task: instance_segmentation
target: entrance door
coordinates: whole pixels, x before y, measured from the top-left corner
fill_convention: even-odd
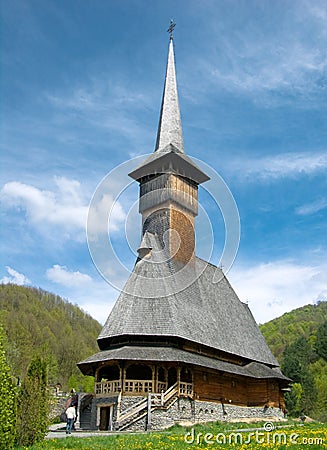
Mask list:
[[[112,431],[112,425],[113,409],[113,405],[109,405],[111,406],[100,407],[100,417],[99,430],[104,431]]]
[[[168,388],[174,385],[177,381],[177,371],[175,367],[172,367],[168,369]]]

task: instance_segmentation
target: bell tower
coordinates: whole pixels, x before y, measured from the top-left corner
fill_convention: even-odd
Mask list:
[[[139,211],[142,215],[142,231],[143,241],[148,242],[147,235],[149,233],[156,236],[160,240],[161,247],[165,249],[166,257],[182,264],[191,263],[195,255],[195,218],[198,213],[198,184],[210,180],[208,176],[197,167],[184,151],[184,147],[176,78],[173,38],[171,33],[169,45],[167,67],[158,128],[155,151],[143,164],[128,175],[140,183],[140,190]]]

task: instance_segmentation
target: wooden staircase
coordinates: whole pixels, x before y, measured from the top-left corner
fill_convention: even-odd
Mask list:
[[[177,401],[179,389],[178,386],[177,382],[165,391],[160,394],[155,394],[149,393],[147,398],[142,400],[123,411],[121,414],[117,415],[116,425],[115,427],[116,431],[122,431],[141,419],[148,415],[153,411],[157,409],[162,409],[167,410]]]
[[[92,394],[84,394],[80,401],[79,416],[79,428],[84,429],[90,429],[91,421],[91,411],[93,396]]]

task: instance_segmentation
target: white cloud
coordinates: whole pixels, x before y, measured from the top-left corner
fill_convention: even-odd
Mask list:
[[[12,268],[8,266],[6,266],[7,271],[10,276],[11,277],[5,276],[0,280],[1,283],[5,284],[12,283],[18,285],[23,285],[32,283],[30,281],[25,275],[18,272]]]
[[[78,271],[75,272],[69,271],[65,266],[55,265],[46,271],[46,275],[49,280],[55,283],[68,287],[79,287],[90,284],[92,282],[92,278],[88,275],[82,273]]]
[[[288,153],[253,159],[244,159],[240,160],[236,159],[227,164],[227,170],[231,171],[237,176],[252,181],[270,181],[281,178],[290,177],[296,177],[302,175],[310,175],[322,172],[327,169],[327,153],[311,153],[299,152],[297,153]]]
[[[245,267],[233,267],[229,273],[229,277],[232,285],[235,289],[242,301],[248,302],[251,310],[256,319],[260,323],[264,323],[293,309],[308,304],[315,303],[327,291],[327,265],[316,266],[306,265],[301,265],[291,261],[286,260],[259,264],[260,265]]]
[[[84,240],[87,219],[89,210],[88,199],[83,193],[81,185],[78,181],[69,179],[62,177],[55,177],[55,188],[53,191],[43,190],[30,185],[15,181],[6,183],[0,192],[2,204],[8,209],[13,208],[24,212],[28,220],[32,225],[40,227],[47,226],[47,231],[49,231],[48,226],[56,227],[59,231],[63,229],[65,233],[61,234],[62,238],[71,239]],[[97,226],[103,231],[107,224],[106,218],[113,204],[115,204],[110,217],[111,232],[117,230],[120,223],[126,218],[122,207],[119,202],[115,202],[110,194],[105,194],[99,202],[99,204],[92,204],[99,214],[100,221]]]
[[[295,209],[296,214],[301,215],[309,215],[314,214],[326,208],[327,208],[327,200],[325,199],[320,199],[311,203],[303,205]]]
[[[107,193],[103,193],[101,196],[97,196],[97,201],[92,201],[90,207],[90,212],[89,216],[88,229],[92,231],[92,235],[99,233],[103,234],[108,232],[108,219],[110,219],[110,232],[119,231],[121,223],[125,221],[126,215],[120,203],[114,199],[111,195]]]
[[[25,211],[28,218],[32,223],[49,223],[62,226],[69,228],[76,228],[80,229],[85,228],[88,207],[82,201],[79,182],[61,177],[56,177],[55,182],[57,190],[53,192],[39,189],[33,186],[16,181],[6,183],[1,191],[1,201],[8,207],[16,208]]]

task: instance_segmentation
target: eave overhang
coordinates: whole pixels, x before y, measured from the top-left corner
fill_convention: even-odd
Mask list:
[[[252,362],[243,366],[212,358],[202,355],[175,348],[167,347],[125,346],[100,352],[78,363],[78,366],[84,375],[94,375],[96,369],[99,365],[108,363],[111,361],[123,361],[172,362],[187,364],[215,370],[225,373],[258,379],[276,379],[282,382],[283,384],[288,385],[291,380],[283,375],[278,367],[274,368],[270,368],[263,364],[255,362]]]
[[[176,150],[172,144],[168,145],[165,151],[159,151],[155,152],[140,166],[133,171],[129,173],[130,177],[140,182],[144,178],[153,175],[165,173],[173,173],[193,181],[198,184],[200,184],[210,179],[187,155]]]

